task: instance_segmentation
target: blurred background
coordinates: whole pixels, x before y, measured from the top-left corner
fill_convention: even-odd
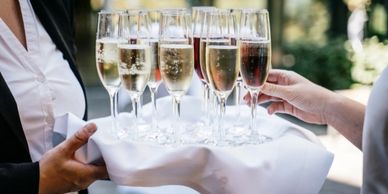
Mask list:
[[[320,85],[366,104],[373,83],[388,63],[387,18],[388,0],[229,0],[77,0],[76,5],[76,11],[75,16],[78,53],[77,57],[79,68],[87,87],[90,118],[105,116],[109,114],[109,105],[108,96],[99,81],[95,66],[95,37],[98,11],[105,9],[158,8],[177,8],[197,6],[215,6],[221,8],[265,8],[269,10],[271,23],[273,54],[272,68],[287,69],[295,71]],[[327,180],[322,189],[321,193],[335,193],[339,194],[358,193],[362,182],[362,153],[329,126],[323,126],[309,125],[290,117],[285,117],[311,130],[317,134],[327,148],[335,154],[335,159]],[[92,193],[142,193],[139,191],[130,190],[124,191],[109,183],[99,183],[91,188]],[[129,111],[129,101],[124,96],[120,102],[123,111]],[[201,87],[197,79],[197,89],[193,89],[193,95],[201,92],[194,92]],[[143,103],[148,103],[149,95],[145,94]],[[145,193],[158,193],[150,191]]]

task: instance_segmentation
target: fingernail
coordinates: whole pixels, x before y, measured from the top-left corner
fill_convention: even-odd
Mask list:
[[[91,134],[95,132],[97,129],[95,126],[96,125],[92,123],[88,123],[85,127],[87,131]]]

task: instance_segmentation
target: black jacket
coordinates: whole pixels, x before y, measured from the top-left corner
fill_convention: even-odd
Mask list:
[[[0,193],[14,194],[31,194],[38,193],[39,185],[39,163],[32,163],[26,139],[22,127],[18,113],[17,105],[0,71]],[[75,64],[75,55],[76,49],[75,44],[73,18],[73,10],[74,0],[30,0],[36,14],[44,27],[57,47],[63,54],[64,58],[68,61],[71,69],[80,83],[85,94],[84,86],[82,83],[81,78]],[[86,111],[83,119],[86,119]]]

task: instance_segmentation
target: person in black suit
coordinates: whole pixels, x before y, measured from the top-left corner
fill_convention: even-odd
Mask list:
[[[92,124],[87,125],[81,129],[72,137],[56,147],[43,154],[39,161],[32,162],[31,155],[25,132],[26,129],[23,129],[19,110],[21,110],[5,78],[10,75],[3,72],[0,72],[0,183],[0,193],[12,194],[37,193],[43,194],[48,193],[62,193],[74,191],[78,191],[85,188],[96,180],[108,178],[107,172],[105,166],[98,166],[83,164],[74,159],[74,152],[80,147],[87,142],[89,137],[96,131],[96,126]],[[63,59],[67,61],[73,74],[85,93],[85,90],[75,64],[75,54],[76,50],[74,40],[73,17],[73,0],[68,0],[23,0],[30,5],[41,23],[58,50],[63,54]],[[0,8],[0,19],[7,25],[23,46],[27,49],[27,45],[26,34],[29,29],[24,29],[23,23],[23,19],[18,1],[12,0],[2,0]],[[6,57],[2,56],[5,52],[0,52],[0,67],[7,64]],[[3,45],[0,41],[0,48],[9,48]],[[84,119],[88,118],[86,110],[84,113]],[[36,99],[29,99],[33,101]]]

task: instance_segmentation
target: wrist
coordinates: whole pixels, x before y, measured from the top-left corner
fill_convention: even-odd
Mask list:
[[[45,190],[46,186],[45,185],[46,180],[45,182],[44,177],[42,170],[43,170],[42,167],[41,161],[39,161],[39,194],[43,194],[48,193]]]
[[[46,170],[47,170],[44,165],[45,165],[44,162],[43,163],[41,159],[41,161],[39,161],[39,194],[43,194],[54,193],[50,190],[53,188],[50,188],[50,181],[54,179],[52,177],[51,180],[47,176]]]
[[[324,113],[327,123],[327,124],[332,126],[339,132],[343,135],[356,146],[361,149],[362,135],[362,130],[364,121],[365,107],[364,105],[339,94],[333,93],[327,101],[326,107]]]
[[[344,98],[344,97],[332,91],[328,90],[326,97],[323,97],[327,99],[323,99],[324,104],[322,112],[326,124],[331,125],[336,117],[336,112],[337,114],[339,107],[340,109],[342,104],[343,105],[345,99]]]

